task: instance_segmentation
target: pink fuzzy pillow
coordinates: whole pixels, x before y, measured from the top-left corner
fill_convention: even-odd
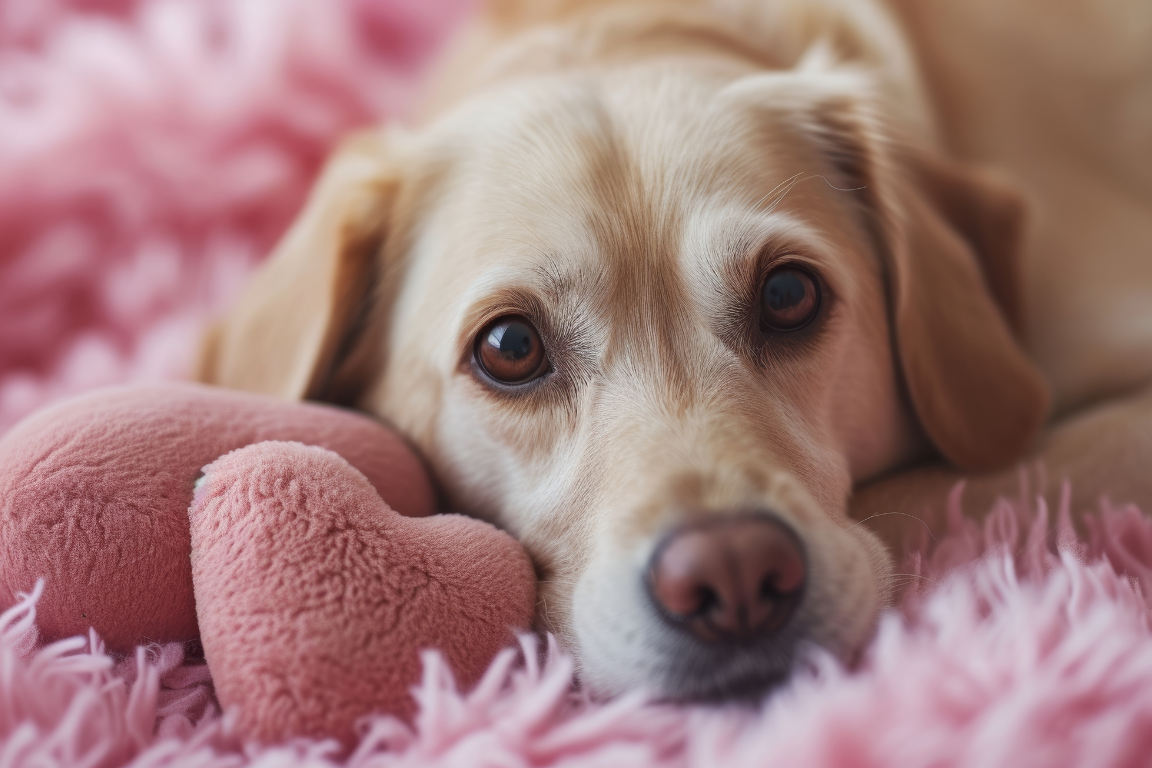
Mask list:
[[[41,577],[47,584],[38,608],[39,625],[49,640],[86,632],[92,626],[112,649],[123,652],[145,642],[201,639],[222,706],[237,709],[244,733],[265,742],[298,735],[335,736],[349,742],[356,718],[373,710],[408,716],[414,709],[408,690],[419,678],[419,650],[440,647],[465,685],[477,679],[497,651],[528,626],[534,610],[535,581],[530,561],[516,541],[486,523],[456,515],[432,515],[433,492],[422,465],[396,435],[368,417],[327,406],[286,402],[194,385],[115,388],[78,398],[32,416],[0,438],[0,606],[9,606]]]

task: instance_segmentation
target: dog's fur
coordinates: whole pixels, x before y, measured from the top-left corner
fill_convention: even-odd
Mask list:
[[[1049,38],[1083,22],[1035,0],[1004,10],[990,1],[894,0],[891,8],[861,0],[506,0],[493,3],[448,58],[426,122],[413,132],[390,127],[351,138],[335,155],[299,219],[237,308],[206,340],[201,378],[229,386],[358,406],[392,421],[423,452],[452,506],[492,519],[515,534],[533,555],[540,577],[539,619],[576,653],[586,685],[608,693],[641,686],[669,696],[723,696],[768,682],[785,672],[793,647],[808,640],[849,656],[868,635],[892,581],[890,547],[901,537],[900,516],[940,502],[954,479],[979,471],[971,486],[978,500],[1015,487],[1014,461],[1027,455],[1072,478],[1082,500],[1107,488],[1152,503],[1152,389],[1152,216],[1147,134],[1126,134],[1132,121],[1152,122],[1125,101],[1148,83],[1148,49],[1129,27],[1150,21],[1136,6],[1071,4],[1106,25],[1123,10],[1128,57],[1083,75],[1136,78],[1113,102],[1113,137],[1077,115],[1060,123],[1062,54],[1045,57]],[[644,590],[643,569],[661,535],[690,516],[770,509],[790,524],[806,547],[810,575],[800,612],[771,651],[708,647],[663,625]],[[508,313],[528,316],[542,333],[552,367],[547,377],[517,388],[495,386],[475,370],[473,339],[490,320]],[[802,263],[821,277],[825,300],[816,323],[795,335],[764,335],[756,322],[759,289],[770,264]],[[981,13],[998,14],[1018,36],[1004,41],[978,23]],[[1124,148],[1144,152],[1142,169],[1123,163]],[[994,161],[1009,173],[981,170],[961,160]],[[1026,227],[1026,197],[1030,192],[1038,226]]]

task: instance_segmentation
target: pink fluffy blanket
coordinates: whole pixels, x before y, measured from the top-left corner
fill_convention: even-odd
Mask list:
[[[1001,505],[982,527],[961,518],[959,498],[951,500],[950,529],[904,569],[909,585],[901,607],[888,613],[861,661],[851,671],[814,651],[790,685],[755,709],[665,706],[633,698],[590,703],[573,690],[571,661],[553,648],[542,665],[531,650],[499,656],[476,689],[459,693],[439,656],[429,651],[414,726],[383,718],[364,722],[361,746],[350,756],[336,757],[335,744],[306,742],[261,748],[239,744],[214,702],[206,668],[185,663],[179,646],[142,647],[132,659],[113,659],[93,636],[37,646],[34,594],[0,615],[0,766],[238,766],[242,765],[663,766],[1134,766],[1152,763],[1152,521],[1137,510],[1102,507],[1082,540],[1064,522],[1055,541],[1046,536],[1048,511],[1026,497]],[[345,130],[399,111],[424,60],[468,3],[455,0],[0,0],[0,430],[46,402],[95,385],[182,377],[203,321],[226,302],[293,215],[328,145]]]

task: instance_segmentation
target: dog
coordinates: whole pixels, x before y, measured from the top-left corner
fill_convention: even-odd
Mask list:
[[[538,623],[573,652],[583,686],[605,696],[639,688],[664,699],[723,700],[757,695],[786,677],[798,653],[815,644],[849,661],[867,640],[894,587],[894,559],[908,524],[935,526],[947,489],[968,477],[971,507],[1016,489],[1021,465],[1069,479],[1081,506],[1107,488],[1141,504],[1152,501],[1146,463],[1152,456],[1152,215],[1152,169],[1123,163],[1152,133],[1120,133],[1151,117],[1116,95],[1111,136],[1083,116],[1057,121],[1070,58],[1048,46],[1066,26],[1083,35],[1087,13],[1128,46],[1074,83],[1121,82],[1128,97],[1148,86],[1148,15],[1134,4],[1077,2],[1081,17],[1028,0],[1005,10],[987,0],[964,4],[930,0],[493,0],[446,57],[418,128],[386,126],[351,137],[335,152],[298,219],[237,305],[206,338],[198,377],[224,386],[353,406],[392,422],[418,448],[437,478],[446,504],[492,521],[515,535],[532,555],[539,577]],[[1011,36],[990,32],[981,14],[1007,21]],[[1010,51],[1029,44],[1042,53],[1015,62]],[[1011,96],[1029,78],[1039,78],[1022,101]]]

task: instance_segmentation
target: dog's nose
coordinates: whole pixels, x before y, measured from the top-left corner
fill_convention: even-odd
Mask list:
[[[675,623],[705,641],[744,641],[772,634],[782,628],[793,614],[801,596],[806,576],[805,557],[799,540],[784,524],[767,515],[747,514],[717,516],[682,526],[665,538],[652,557],[648,575],[650,592],[665,615]]]

